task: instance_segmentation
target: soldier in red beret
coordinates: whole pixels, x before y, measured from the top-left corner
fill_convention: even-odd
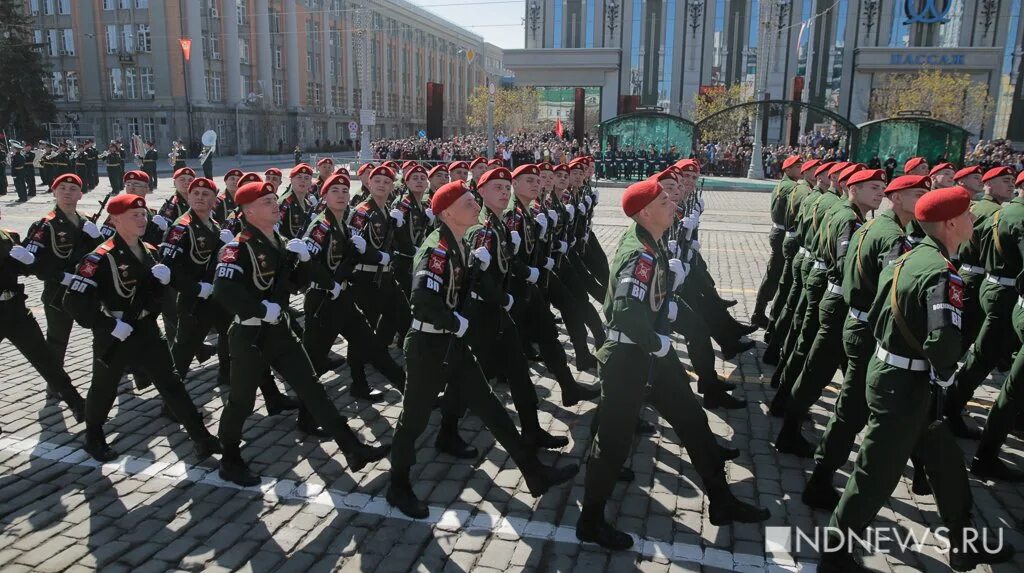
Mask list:
[[[905,162],[904,169],[904,174],[911,175],[929,175],[929,166],[926,160],[921,157],[912,157]]]
[[[953,165],[947,162],[941,162],[930,169],[929,174],[932,180],[932,187],[936,189],[950,187],[956,184],[954,178],[956,171]]]
[[[218,195],[213,212],[213,217],[223,226],[233,215],[237,205],[234,200],[234,195],[244,174],[239,168],[232,168],[225,173],[224,178],[224,190]]]
[[[434,216],[428,204],[425,203],[425,194],[431,185],[425,168],[414,162],[405,162],[411,164],[404,172],[401,186],[397,189],[399,195],[390,206],[401,213],[406,223],[395,231],[393,243],[394,249],[394,258],[392,264],[396,281],[407,298],[410,293],[412,282],[412,261],[417,249],[434,225]]]
[[[973,199],[980,200],[984,192],[982,178],[982,171],[980,167],[975,165],[964,168],[956,172],[953,177],[954,183],[963,187],[971,193]]]
[[[274,186],[275,190],[279,189],[283,180],[283,173],[281,169],[274,167],[267,169],[264,173],[264,180]]]
[[[464,161],[456,161],[449,164],[448,169],[451,181],[461,180],[464,181],[469,182],[469,178],[470,172],[468,163]]]
[[[314,208],[315,198],[311,193],[313,185],[313,169],[305,163],[301,163],[292,168],[288,185],[283,192],[279,194],[279,206],[281,210],[281,222],[278,231],[287,238],[297,238],[303,235],[310,219],[310,212]]]
[[[163,204],[158,210],[157,216],[154,217],[154,221],[164,232],[175,221],[188,210],[188,204],[187,193],[189,186],[196,176],[195,171],[187,167],[182,167],[174,172],[172,179],[175,191]]]
[[[782,168],[783,176],[772,191],[770,212],[772,221],[772,228],[769,232],[770,257],[765,274],[756,296],[751,323],[766,328],[768,320],[765,310],[777,291],[785,264],[782,246],[787,231],[786,220],[789,210],[788,199],[800,180],[801,166],[801,156],[790,156],[783,161]]]
[[[124,173],[122,187],[126,193],[144,198],[151,194],[152,190],[149,186],[149,175],[142,171],[137,170]],[[164,232],[153,220],[156,214],[155,210],[147,206],[149,220],[146,231],[143,236],[143,241],[155,245],[159,245],[163,238]],[[111,238],[116,233],[109,214],[100,229],[103,240]]]

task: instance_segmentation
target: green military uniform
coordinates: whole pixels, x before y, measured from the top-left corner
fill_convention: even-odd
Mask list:
[[[100,243],[99,232],[96,239],[85,232],[86,224],[95,226],[85,217],[79,213],[74,214],[75,219],[56,207],[42,219],[34,223],[29,229],[24,246],[37,257],[32,271],[44,284],[41,298],[47,323],[46,338],[62,367],[74,320],[63,307],[64,294],[74,278],[72,271],[80,260]]]
[[[382,264],[360,264],[355,267],[355,275],[352,281],[353,292],[357,304],[373,328],[377,338],[386,348],[394,342],[396,332],[403,338],[408,330],[411,318],[408,299],[398,286],[391,265],[391,252],[393,248],[394,234],[400,230],[393,218],[370,196],[353,210],[350,223],[351,229],[362,236],[370,247],[388,255]]]
[[[412,283],[412,261],[418,247],[427,234],[432,223],[427,214],[422,198],[418,199],[408,188],[403,187],[398,198],[392,203],[391,208],[399,210],[403,215],[406,224],[394,231],[392,268],[396,281],[407,299],[410,295]]]
[[[984,318],[980,303],[980,289],[985,277],[985,270],[981,249],[981,237],[991,231],[991,218],[1000,208],[1000,204],[987,194],[982,199],[972,202],[971,212],[974,217],[974,232],[970,241],[961,246],[958,259],[959,271],[965,283],[965,293],[963,317],[963,339],[965,343],[964,353],[968,350],[977,336]]]
[[[802,260],[803,254],[799,252],[800,242],[797,232],[797,221],[800,207],[804,199],[813,193],[811,185],[805,180],[801,178],[786,197],[786,210],[781,214],[782,223],[785,227],[784,237],[782,242],[783,268],[780,278],[780,282],[773,298],[769,318],[769,324],[765,333],[765,342],[776,340],[776,324],[782,312],[794,281],[794,260],[798,258]],[[777,363],[778,344],[774,349],[775,355],[764,360],[769,363]]]
[[[560,199],[567,211],[567,241],[570,247],[563,264],[571,265],[576,275],[590,296],[595,300],[602,301],[607,288],[607,280],[603,283],[591,271],[585,261],[590,233],[589,224],[585,201],[581,197],[580,189],[574,189],[570,187],[562,191]]]
[[[11,154],[10,162],[11,168],[11,175],[13,179],[15,189],[19,202],[27,201],[28,197],[28,187],[25,180],[26,164],[26,159],[20,151],[16,151]]]
[[[768,303],[774,296],[778,288],[785,266],[785,256],[782,248],[787,229],[786,221],[788,213],[789,196],[798,184],[788,174],[784,174],[771,193],[770,206],[772,228],[769,233],[770,257],[764,278],[758,290],[755,301],[753,316],[763,315]]]
[[[171,225],[190,210],[186,197],[176,191],[167,199],[157,211],[159,225],[164,231],[165,236]],[[164,301],[164,306],[161,313],[168,341],[172,343],[177,337],[177,310],[176,301],[177,293],[172,289]]]
[[[585,266],[600,287],[602,296],[607,289],[609,278],[608,258],[593,230],[593,219],[598,197],[590,182],[585,181],[581,190],[581,205],[585,205],[587,230],[583,238],[584,243],[581,252],[581,257]],[[599,297],[595,300],[600,301],[604,299]]]
[[[125,161],[121,152],[117,150],[108,151],[105,157],[106,171],[111,188],[111,192],[116,195],[123,191],[124,185],[123,181]]]
[[[27,265],[11,257],[10,252],[21,243],[15,232],[0,229],[0,341],[7,338],[39,373],[46,383],[48,393],[57,395],[66,402],[77,420],[82,422],[84,413],[84,402],[43,336],[39,326],[34,317],[25,304],[24,286],[19,283],[19,277],[31,274],[31,264]]]
[[[149,177],[149,185],[151,189],[156,189],[158,181],[157,180],[157,167],[158,153],[155,148],[149,148],[145,153],[142,162],[141,170],[145,172]]]
[[[312,208],[311,201],[312,194],[308,194],[303,198],[299,198],[290,185],[279,196],[278,201],[281,214],[281,220],[278,232],[287,239],[301,238],[307,229],[310,218],[310,212]]]
[[[220,450],[215,439],[207,430],[183,383],[175,373],[168,345],[156,322],[165,288],[152,276],[152,269],[156,264],[156,248],[139,240],[137,247],[142,253],[141,259],[120,235],[115,235],[82,259],[75,272],[75,277],[68,288],[65,303],[70,313],[79,324],[93,331],[93,375],[85,406],[86,434],[86,449],[96,460],[107,461],[117,456],[106,444],[103,428],[116,397],[118,384],[127,368],[141,372],[153,383],[176,420],[182,424],[196,446],[197,453],[201,459]],[[112,335],[119,322],[126,323],[134,329],[123,342]]]
[[[243,424],[253,411],[256,387],[266,368],[273,368],[295,392],[315,423],[336,440],[354,472],[367,463],[386,455],[387,447],[375,448],[362,444],[325,392],[301,343],[288,324],[294,319],[285,311],[291,291],[303,282],[302,270],[295,265],[294,257],[284,249],[285,239],[276,233],[268,237],[254,227],[243,224],[243,231],[220,251],[215,282],[214,297],[234,318],[228,333],[231,362],[231,388],[221,419],[219,434],[224,450],[221,476],[242,483],[252,483],[239,450]],[[282,311],[278,320],[267,323],[268,304],[277,304]]]

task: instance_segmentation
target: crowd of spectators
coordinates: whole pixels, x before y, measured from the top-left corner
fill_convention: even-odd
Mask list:
[[[564,139],[551,132],[532,132],[509,135],[498,133],[493,157],[503,159],[506,165],[513,168],[518,165],[538,162],[565,163],[578,156],[594,154],[598,147],[596,140],[587,137],[575,138],[568,134]],[[401,139],[388,139],[372,142],[374,158],[378,160],[414,160],[426,162],[449,162],[459,160],[469,160],[487,155],[487,138],[482,135],[469,134],[442,139],[431,139],[412,137]]]
[[[985,169],[1002,165],[1009,166],[1018,172],[1024,169],[1024,153],[1015,150],[1009,140],[979,140],[973,147],[969,147],[964,159],[964,165],[978,165]]]

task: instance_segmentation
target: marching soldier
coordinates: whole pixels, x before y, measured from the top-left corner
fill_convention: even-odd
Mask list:
[[[276,191],[280,188],[283,178],[283,173],[281,169],[274,167],[267,169],[264,173],[264,180],[267,182],[273,184]]]
[[[122,183],[126,193],[144,198],[153,192],[149,185],[149,177],[145,172],[136,170],[123,174]],[[163,239],[164,231],[153,220],[156,215],[156,211],[147,207],[148,221],[146,230],[142,238],[144,242],[158,246]],[[103,241],[112,238],[117,232],[108,213],[108,217],[100,228]]]
[[[488,170],[487,160],[483,157],[479,156],[470,161],[468,166],[471,177],[469,181],[469,185],[473,189],[477,188],[480,177]]]
[[[787,233],[786,219],[788,212],[788,198],[800,179],[801,157],[795,155],[786,158],[782,164],[783,177],[772,192],[770,210],[772,226],[769,236],[770,257],[764,278],[757,292],[751,323],[763,327],[767,327],[768,318],[765,314],[768,302],[773,298],[778,288],[785,264],[785,257],[783,251],[783,243]]]
[[[956,172],[954,166],[947,162],[941,162],[930,169],[929,174],[932,181],[932,187],[936,189],[951,187],[957,184],[954,179]]]
[[[929,176],[930,169],[926,160],[922,157],[912,157],[905,162],[904,169],[904,174],[909,175],[920,175]]]
[[[239,185],[239,181],[243,176],[243,172],[237,168],[232,168],[227,171],[224,176],[225,188],[217,197],[213,211],[213,217],[223,226],[231,218],[235,211],[237,206],[234,200],[234,195]]]
[[[152,140],[145,142],[146,149],[143,157],[141,157],[142,163],[141,170],[149,176],[149,184],[151,189],[156,189],[157,185],[157,163],[159,155]]]
[[[540,497],[552,487],[572,479],[578,471],[576,463],[558,467],[544,466],[538,459],[535,450],[520,436],[504,407],[491,391],[480,367],[464,337],[470,328],[464,303],[475,286],[477,270],[470,268],[470,248],[464,237],[469,228],[478,224],[480,208],[462,181],[454,181],[438,189],[432,199],[431,208],[442,224],[423,241],[414,261],[414,283],[411,297],[415,323],[404,343],[409,377],[403,400],[403,409],[395,431],[391,461],[391,481],[386,497],[388,502],[410,518],[425,518],[429,513],[427,505],[416,497],[408,474],[416,456],[416,441],[427,425],[433,404],[441,390],[457,391],[464,402],[482,421],[522,471],[531,495]]]
[[[74,320],[64,307],[63,302],[65,293],[76,277],[74,273],[76,264],[101,242],[101,232],[94,222],[77,211],[77,206],[82,196],[82,180],[75,174],[65,174],[54,179],[51,189],[54,195],[55,207],[43,218],[30,226],[24,246],[35,256],[36,260],[32,267],[33,274],[44,283],[41,300],[43,304],[47,323],[46,338],[59,364],[63,366],[65,356]]]
[[[982,181],[983,171],[979,166],[975,165],[961,169],[955,173],[953,179],[956,184],[962,186],[970,192],[973,200],[979,200],[983,198],[984,192],[984,186]]]
[[[20,244],[19,236],[12,231],[0,229],[0,318],[0,340],[9,339],[14,346],[39,373],[46,383],[47,393],[59,396],[68,406],[76,421],[84,421],[84,401],[47,343],[36,320],[25,304],[26,298],[23,285],[19,284],[19,277],[31,274],[31,268],[36,260],[35,256]]]
[[[460,180],[468,183],[470,172],[468,163],[464,161],[454,161],[448,167],[448,171],[450,176],[450,180],[454,182],[455,181]]]
[[[290,173],[290,184],[279,196],[279,204],[281,211],[281,222],[278,231],[286,238],[302,238],[310,218],[310,210],[312,209],[310,192],[312,188],[313,180],[312,181],[313,170],[309,165],[302,163],[293,167]]]
[[[429,170],[427,174],[430,185],[429,190],[431,194],[424,199],[428,201],[433,192],[449,182],[449,178],[448,167],[444,164],[438,164]],[[432,226],[436,226],[436,218],[432,222]]]
[[[26,159],[22,152],[23,146],[13,142],[11,144],[12,152],[10,157],[11,173],[13,180],[16,193],[18,197],[17,202],[22,203],[27,201],[29,196],[26,180]]]
[[[197,457],[203,459],[221,451],[220,445],[204,426],[202,417],[191,401],[182,381],[175,375],[168,345],[156,322],[164,286],[170,282],[171,270],[155,261],[156,249],[140,240],[149,220],[144,198],[126,194],[112,198],[106,206],[117,232],[113,238],[104,242],[82,260],[68,289],[66,306],[79,324],[93,331],[93,376],[85,407],[86,431],[84,450],[97,461],[110,462],[118,456],[107,443],[103,428],[117,394],[117,386],[126,368],[140,371],[150,378],[175,418],[182,423],[193,442]],[[57,181],[71,176],[63,175]]]
[[[195,171],[188,167],[177,168],[173,175],[174,193],[163,204],[152,220],[165,234],[170,226],[188,211],[188,189],[195,177]],[[177,329],[177,311],[175,303],[176,293],[173,288],[168,288],[168,294],[164,300],[164,307],[161,313],[168,340],[172,342],[176,339]]]
[[[98,165],[99,153],[96,148],[93,140],[90,139],[85,141],[86,149],[81,152],[81,157],[80,161],[84,161],[87,175],[89,180],[86,184],[90,190],[95,189],[99,184]]]
[[[36,196],[36,157],[32,150],[32,145],[29,143],[25,143],[22,153],[25,162],[23,167],[22,178],[29,198]],[[45,187],[49,187],[48,181]]]
[[[221,478],[246,487],[258,484],[260,479],[251,473],[240,452],[243,425],[253,410],[256,386],[264,370],[272,367],[296,393],[315,424],[336,440],[352,471],[358,471],[367,464],[385,457],[390,447],[363,445],[326,394],[300,342],[290,327],[291,316],[285,311],[291,291],[301,280],[302,263],[309,262],[311,257],[302,239],[287,240],[273,230],[280,218],[275,185],[268,183],[247,183],[236,190],[235,199],[243,213],[242,232],[221,250],[214,287],[214,297],[234,318],[228,334],[231,360],[231,387],[220,425],[219,434],[224,450],[219,474]]]
[[[426,170],[417,163],[403,173],[403,182],[399,197],[390,206],[403,214],[406,224],[394,231],[392,267],[396,281],[407,299],[411,293],[412,279],[412,260],[419,245],[434,225],[434,216],[429,207],[424,204],[424,195],[430,185]]]
[[[112,193],[116,195],[122,192],[124,188],[123,182],[125,161],[118,144],[112,141],[108,147],[108,149],[103,156],[106,166],[106,172]]]
[[[828,525],[839,531],[860,535],[890,498],[912,452],[922,460],[944,524],[949,528],[949,566],[956,571],[967,571],[982,563],[999,563],[1012,559],[1013,549],[1002,545],[997,551],[975,547],[965,529],[970,528],[971,494],[960,448],[944,424],[932,424],[941,414],[941,401],[946,388],[952,384],[960,349],[960,316],[963,284],[948,256],[972,235],[969,194],[961,187],[933,190],[916,202],[915,214],[928,235],[919,245],[882,271],[879,288],[867,319],[877,341],[877,348],[868,365],[866,388],[869,420],[854,470]],[[818,568],[823,571],[860,569],[845,543],[840,551],[824,553]]]
[[[659,240],[672,224],[676,207],[656,181],[650,180],[631,185],[622,196],[623,212],[634,221],[620,240],[611,268],[614,274],[604,306],[609,338],[598,351],[602,398],[597,413],[597,436],[592,445],[587,470],[582,512],[576,527],[577,538],[621,551],[632,546],[633,539],[607,522],[604,515],[605,504],[611,496],[621,468],[630,449],[640,410],[648,399],[645,387],[651,391],[650,403],[668,420],[688,451],[701,478],[710,501],[710,519],[712,524],[722,525],[734,522],[761,522],[769,517],[768,510],[741,502],[732,494],[725,478],[722,454],[703,411],[691,392],[685,371],[673,349],[669,336],[661,332],[674,318],[670,292],[681,283],[682,263],[677,259],[669,260]]]
[[[323,188],[324,182],[334,173],[334,164],[333,159],[329,157],[325,157],[316,162],[317,176],[312,185],[312,194],[316,197],[318,197]]]

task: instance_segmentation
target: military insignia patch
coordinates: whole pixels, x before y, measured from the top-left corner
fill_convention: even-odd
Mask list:
[[[98,264],[93,259],[89,258],[82,263],[78,271],[78,275],[82,277],[89,278],[93,277],[98,269]]]
[[[447,258],[446,255],[446,251],[439,249],[434,249],[431,254],[428,260],[428,269],[433,273],[440,276],[444,271]]]
[[[221,250],[219,259],[221,263],[235,263],[238,258],[239,248],[236,246],[228,245]]]
[[[326,231],[323,225],[320,225],[312,231],[311,236],[312,240],[318,243],[322,242],[326,236]]]
[[[43,226],[39,226],[35,231],[32,236],[32,240],[39,241],[43,240],[45,236],[45,229]]]
[[[948,299],[951,304],[958,309],[963,309],[964,293],[964,282],[959,276],[953,272],[950,272],[947,290]]]
[[[642,282],[646,284],[652,279],[654,267],[654,257],[647,253],[641,253],[634,268],[634,277]]]

